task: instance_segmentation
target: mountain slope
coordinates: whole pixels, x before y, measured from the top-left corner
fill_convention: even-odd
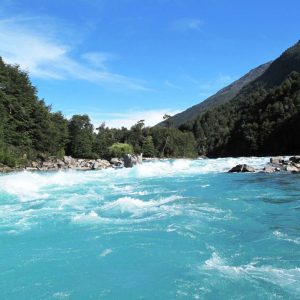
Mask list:
[[[184,131],[192,131],[196,137],[198,148],[198,152],[204,154],[211,156],[237,156],[260,155],[287,154],[300,153],[300,146],[298,134],[294,128],[299,128],[300,118],[300,41],[286,51],[270,65],[266,72],[259,77],[242,88],[236,96],[226,104],[220,105],[200,115],[196,119],[183,124],[180,128]]]
[[[191,107],[186,110],[171,117],[172,124],[174,127],[178,127],[182,124],[197,117],[199,114],[203,113],[207,110],[227,102],[234,98],[242,88],[259,77],[267,70],[271,63],[272,62],[268,62],[253,69],[245,75],[231,84],[224,88],[219,91],[202,102]],[[164,125],[164,121],[158,124],[160,125]]]

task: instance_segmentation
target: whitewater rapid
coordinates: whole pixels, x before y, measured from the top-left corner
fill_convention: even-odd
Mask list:
[[[300,236],[299,232],[300,192],[300,177],[296,174],[265,174],[260,172],[248,174],[228,174],[228,170],[237,164],[244,163],[255,167],[259,172],[270,159],[257,157],[189,160],[160,160],[148,162],[130,169],[109,169],[96,171],[24,172],[0,175],[0,299],[175,299],[300,299]]]

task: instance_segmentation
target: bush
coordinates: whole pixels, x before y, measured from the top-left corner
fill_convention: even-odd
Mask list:
[[[108,147],[109,152],[111,156],[112,157],[116,157],[120,158],[124,156],[126,154],[132,154],[133,152],[133,147],[131,144],[123,143],[114,143],[112,146]]]

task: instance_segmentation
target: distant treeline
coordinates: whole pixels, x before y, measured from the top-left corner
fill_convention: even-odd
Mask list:
[[[170,127],[145,127],[142,119],[131,128],[111,129],[102,124],[95,129],[87,115],[75,115],[68,121],[61,112],[51,112],[51,106],[46,105],[44,101],[38,98],[36,88],[31,84],[28,74],[18,67],[7,64],[0,58],[0,163],[11,166],[19,165],[38,158],[45,159],[50,156],[61,157],[66,154],[78,158],[109,158],[115,155],[121,155],[120,149],[131,151],[138,153],[143,152],[145,156],[154,157],[193,157],[197,155],[196,144],[193,134],[184,132]]]

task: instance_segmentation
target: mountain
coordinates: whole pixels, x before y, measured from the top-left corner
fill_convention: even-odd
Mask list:
[[[187,122],[180,126],[180,130],[193,132],[197,142],[198,152],[210,156],[238,156],[261,155],[293,154],[300,153],[300,141],[299,137],[300,127],[300,41],[284,52],[281,56],[271,63],[263,74],[243,87],[229,102],[219,105],[200,115],[195,119]]]
[[[244,86],[255,80],[260,76],[267,70],[271,63],[272,62],[268,62],[257,67],[253,69],[245,75],[231,84],[222,89],[202,102],[191,107],[186,110],[171,117],[171,121],[173,126],[178,128],[179,126],[188,121],[195,118],[200,114],[206,112],[207,110],[229,101],[233,99]],[[158,124],[164,126],[165,122],[162,122]]]

